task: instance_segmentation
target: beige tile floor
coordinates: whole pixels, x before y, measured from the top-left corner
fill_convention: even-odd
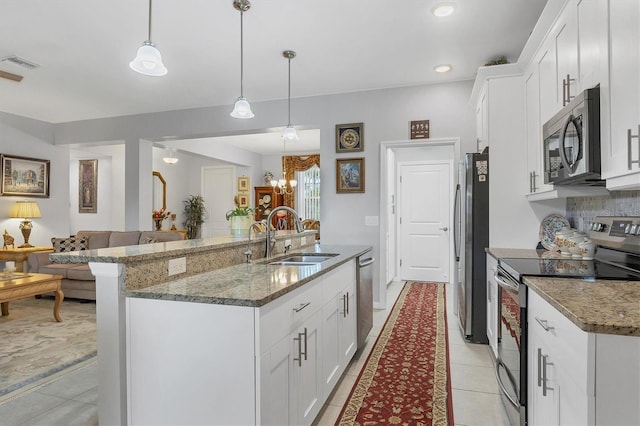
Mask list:
[[[452,313],[450,290],[447,291],[447,301],[452,387],[455,425],[508,425],[508,421],[500,400],[498,388],[494,378],[491,357],[488,346],[464,343],[457,325],[457,319]],[[97,365],[93,363],[84,368],[74,371],[43,387],[0,405],[0,424],[4,426],[23,425],[97,425]],[[362,352],[352,362],[337,388],[316,421],[316,425],[333,425],[379,332],[384,324],[389,312],[402,288],[402,282],[393,282],[388,287],[388,309],[374,311],[373,329]]]

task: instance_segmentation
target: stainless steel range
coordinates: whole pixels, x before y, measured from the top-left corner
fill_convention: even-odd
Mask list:
[[[617,280],[640,281],[640,217],[610,217],[598,216],[590,225],[590,237],[598,246],[593,260],[581,260],[568,258],[503,258],[499,260],[495,278],[499,285],[498,299],[502,305],[499,321],[500,338],[496,363],[496,375],[507,410],[513,424],[527,425],[527,320],[527,290],[521,279],[525,276],[539,276],[565,278],[580,278],[586,280]]]

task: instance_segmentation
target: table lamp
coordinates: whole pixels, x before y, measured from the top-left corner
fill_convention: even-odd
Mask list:
[[[41,214],[37,202],[31,201],[17,201],[12,208],[10,215],[11,218],[21,218],[25,219],[21,222],[20,227],[25,242],[18,248],[25,248],[34,247],[28,242],[32,227],[31,218],[40,218]]]

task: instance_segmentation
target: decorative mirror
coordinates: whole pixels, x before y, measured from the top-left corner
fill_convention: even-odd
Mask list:
[[[152,171],[153,179],[153,210],[166,209],[166,182],[161,173],[156,171]]]

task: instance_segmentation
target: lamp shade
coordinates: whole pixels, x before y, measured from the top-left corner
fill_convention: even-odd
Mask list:
[[[234,118],[247,119],[253,118],[254,116],[249,103],[244,97],[240,97],[236,100],[233,111],[229,114]]]
[[[39,207],[37,203],[33,201],[17,201],[14,205],[10,213],[10,218],[26,218],[24,219],[33,218],[41,218],[41,213]]]
[[[151,76],[162,76],[166,75],[168,71],[162,62],[161,55],[159,51],[151,41],[145,41],[141,47],[137,51],[137,55],[129,65],[131,69],[141,74]]]

